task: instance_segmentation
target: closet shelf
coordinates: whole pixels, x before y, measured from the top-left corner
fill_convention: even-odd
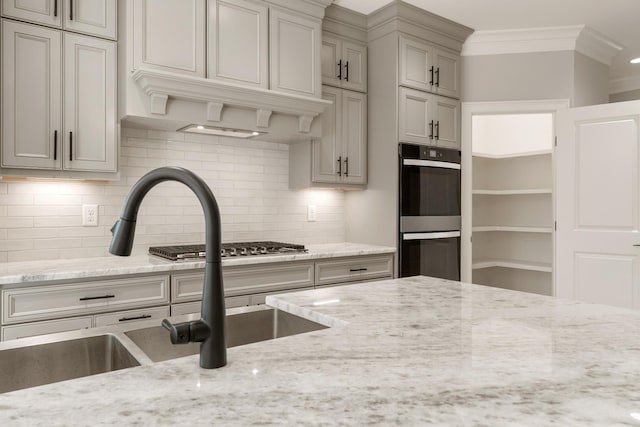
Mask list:
[[[478,195],[516,195],[539,194],[552,194],[552,188],[538,188],[536,189],[508,189],[502,190],[480,189],[473,189],[471,194]]]
[[[552,272],[552,263],[544,263],[528,261],[505,259],[481,259],[473,261],[472,266],[473,269],[481,269],[495,267],[500,267],[543,272]]]
[[[552,227],[543,227],[521,226],[472,226],[472,232],[512,232],[535,233],[552,233],[553,230]]]
[[[491,159],[504,159],[521,157],[525,157],[541,155],[548,155],[553,153],[553,149],[548,149],[546,150],[542,150],[526,152],[517,153],[501,154],[493,154],[473,152],[471,156]]]

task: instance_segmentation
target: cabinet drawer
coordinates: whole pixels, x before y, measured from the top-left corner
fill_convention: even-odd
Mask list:
[[[275,264],[265,264],[224,268],[223,273],[223,278],[226,297],[264,292],[286,290],[313,286],[313,263],[277,263]],[[172,275],[171,290],[172,302],[182,302],[198,300],[202,298],[202,293],[204,276],[203,272]]]
[[[1,329],[2,341],[60,332],[64,332],[81,329],[86,329],[92,327],[92,316],[54,320],[2,327]]]
[[[193,302],[174,304],[171,307],[171,316],[183,315],[188,314],[201,314],[201,301],[195,301]],[[225,308],[228,309],[238,307],[248,306],[251,305],[251,296],[246,295],[244,296],[240,296],[225,298]]]
[[[169,275],[89,282],[64,285],[57,285],[2,290],[2,313],[3,324],[97,313],[138,307],[168,304],[169,300]]]
[[[372,256],[370,257],[356,257],[333,261],[316,262],[315,285],[319,286],[346,282],[361,281],[378,278],[393,277],[393,256]]]
[[[94,326],[97,327],[119,324],[132,323],[138,321],[142,321],[154,319],[160,320],[171,315],[169,306],[164,306],[162,307],[158,307],[133,310],[121,311],[114,313],[103,314],[95,316]]]

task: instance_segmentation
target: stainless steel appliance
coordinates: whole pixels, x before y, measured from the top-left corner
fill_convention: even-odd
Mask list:
[[[461,154],[459,150],[455,150],[410,144],[399,144],[399,151],[399,249],[399,277],[424,275],[455,280],[460,280],[461,181]]]
[[[247,256],[285,254],[297,252],[307,252],[307,249],[302,245],[269,241],[264,241],[260,242],[223,243],[221,249],[221,257]],[[195,244],[191,245],[155,246],[149,248],[149,254],[156,255],[174,261],[183,260],[204,259],[206,255],[204,244]]]

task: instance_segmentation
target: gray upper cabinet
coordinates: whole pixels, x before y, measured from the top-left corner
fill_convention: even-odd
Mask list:
[[[268,40],[269,36],[268,23],[268,9],[266,5],[244,0],[209,0],[208,7],[208,68],[207,77],[252,86],[267,88],[269,83],[268,74]]]
[[[116,21],[117,11],[117,0],[2,0],[2,12],[3,16],[14,18],[26,21],[91,35],[113,39],[117,38],[117,25]]]
[[[269,10],[270,23],[269,27],[270,57],[270,90],[321,98],[321,66],[320,62],[321,40],[321,21],[313,18],[287,12],[283,10],[273,8]]]
[[[362,92],[366,92],[367,88],[367,53],[365,44],[334,37],[324,32],[322,40],[322,80],[323,84]]]
[[[429,44],[414,38],[404,35],[400,35],[399,40],[400,45],[399,54],[399,81],[400,85],[454,98],[460,98],[460,73],[459,68],[460,58],[458,54]]]
[[[114,42],[2,19],[2,90],[3,94],[2,137],[2,167],[6,168],[110,172],[116,172],[117,156],[116,78],[116,46]]]
[[[160,2],[156,0],[136,0],[133,4],[133,25],[134,67],[166,71],[174,73],[200,77],[205,77],[205,0],[164,0]]]

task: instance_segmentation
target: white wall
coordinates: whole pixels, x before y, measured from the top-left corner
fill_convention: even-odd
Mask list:
[[[575,107],[608,103],[609,101],[609,68],[608,66],[582,54],[574,52],[574,87],[573,106]]]
[[[552,143],[554,134],[553,123],[553,115],[549,113],[538,113],[536,114],[511,114],[477,115],[472,116],[472,148],[474,153],[499,157],[517,154],[538,152],[552,149]]]
[[[49,259],[107,256],[111,234],[109,230],[119,215],[128,189],[147,171],[162,166],[181,166],[190,169],[206,180],[216,197],[221,210],[223,241],[276,240],[303,244],[345,241],[344,196],[342,192],[327,190],[310,190],[292,191],[288,190],[289,146],[285,144],[138,129],[123,129],[120,162],[121,180],[109,183],[45,182],[0,182],[0,262]],[[176,243],[195,243],[204,241],[204,227],[202,211],[196,197],[183,184],[167,182],[153,188],[143,202],[140,210],[133,254],[145,254],[149,245]],[[81,227],[81,204],[99,204],[99,227]],[[306,222],[307,204],[317,205],[317,222]]]
[[[640,89],[635,90],[610,94],[609,98],[609,102],[621,102],[635,100],[640,100]]]

